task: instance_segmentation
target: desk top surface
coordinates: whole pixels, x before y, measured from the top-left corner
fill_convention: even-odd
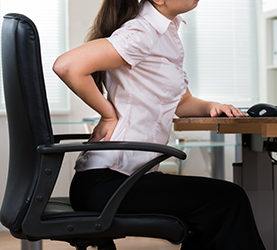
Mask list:
[[[265,123],[263,124],[270,123],[277,123],[277,117],[184,117],[182,118],[176,118],[172,121],[175,123],[191,123],[214,124],[243,124],[252,123],[250,124],[257,123]]]
[[[277,117],[267,117],[263,118],[259,117],[215,117],[214,118],[208,117],[188,117],[184,118],[177,118],[173,120],[174,124],[174,128],[176,131],[193,130],[202,130],[217,131],[217,133],[244,133],[253,134],[260,133],[264,137],[277,137]]]

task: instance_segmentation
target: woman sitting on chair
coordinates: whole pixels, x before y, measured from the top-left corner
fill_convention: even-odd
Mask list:
[[[102,116],[89,141],[137,141],[167,144],[171,129],[173,116],[209,116],[213,117],[225,114],[230,117],[243,117],[244,113],[232,106],[198,99],[192,96],[188,88],[188,81],[183,68],[184,51],[177,32],[180,23],[184,22],[179,14],[187,12],[195,8],[200,0],[129,0],[104,0],[101,9],[89,34],[87,43],[60,56],[55,63],[53,69],[69,88],[87,104]],[[238,186],[230,182],[208,178],[163,174],[158,172],[158,165],[141,178],[132,188],[119,207],[119,213],[157,213],[173,215],[183,219],[196,234],[194,238],[184,242],[181,249],[189,249],[252,250],[265,249],[257,230],[249,201],[244,191]],[[76,172],[71,185],[71,201],[75,210],[100,211],[114,192],[127,177],[146,162],[155,157],[155,153],[145,152],[100,151],[94,152],[88,151],[81,154],[76,161]],[[108,99],[103,98],[103,82],[108,94]]]

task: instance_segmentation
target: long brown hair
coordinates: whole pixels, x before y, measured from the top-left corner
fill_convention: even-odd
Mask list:
[[[136,0],[103,0],[102,5],[95,20],[86,37],[85,41],[88,42],[96,39],[109,37],[114,31],[122,26],[126,22],[134,18],[138,15],[140,8],[144,3],[146,1],[153,3],[153,0],[141,0],[140,3]],[[105,83],[106,77],[106,71],[99,71],[91,74],[99,90],[103,93],[103,83]]]

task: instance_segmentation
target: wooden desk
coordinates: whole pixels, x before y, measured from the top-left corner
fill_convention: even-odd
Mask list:
[[[201,130],[216,131],[220,134],[229,133],[242,134],[242,163],[238,164],[234,168],[234,182],[243,187],[247,194],[251,202],[257,225],[265,246],[267,250],[277,250],[277,169],[277,165],[273,163],[266,150],[267,137],[277,137],[277,118],[253,118],[249,117],[237,118],[231,118],[219,117],[215,118],[205,117],[199,118],[192,117],[186,118],[174,119],[174,130],[178,131],[191,130]]]
[[[193,130],[203,130],[216,131],[220,134],[232,133],[241,134],[262,134],[263,137],[277,137],[277,118],[270,118],[272,117],[264,118],[243,117],[239,118],[217,117],[216,118],[206,117],[190,117],[186,118],[179,118],[173,120],[174,124],[174,131]]]

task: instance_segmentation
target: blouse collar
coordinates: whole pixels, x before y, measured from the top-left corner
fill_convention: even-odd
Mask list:
[[[183,18],[179,15],[177,16],[172,20],[169,19],[162,14],[148,1],[146,1],[143,6],[142,11],[141,9],[140,15],[148,21],[160,34],[164,34],[168,28],[171,22],[173,22],[176,26],[178,30],[179,27],[181,22],[182,22],[186,23]]]

